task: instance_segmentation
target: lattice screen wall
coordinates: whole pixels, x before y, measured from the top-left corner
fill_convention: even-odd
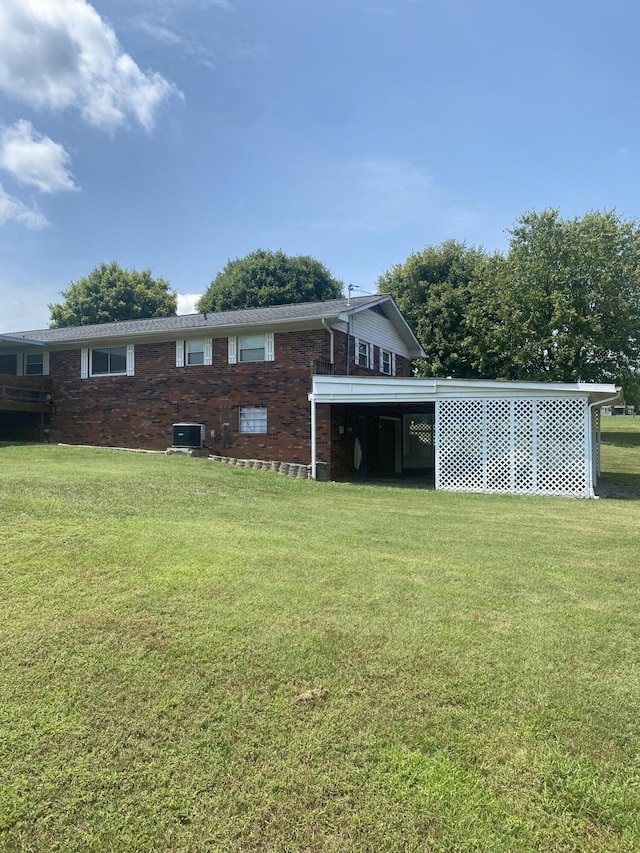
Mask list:
[[[589,497],[589,481],[585,434],[587,401],[574,398],[553,399],[477,400],[440,400],[436,406],[436,487],[442,490]]]

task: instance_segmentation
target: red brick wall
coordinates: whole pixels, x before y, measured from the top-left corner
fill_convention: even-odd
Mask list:
[[[275,334],[275,361],[228,365],[227,338],[213,339],[213,364],[175,367],[175,342],[135,345],[135,376],[104,376],[80,379],[80,349],[51,352],[50,371],[54,389],[55,410],[51,424],[58,440],[68,443],[159,449],[165,449],[172,444],[172,424],[180,422],[204,423],[206,430],[205,444],[214,454],[310,464],[310,410],[311,364],[314,359],[330,360],[330,335],[325,329]],[[331,452],[341,458],[345,443],[339,436],[337,415],[332,418],[329,405],[317,408],[317,460],[332,463]],[[334,335],[335,372],[339,375],[381,376],[377,368],[379,355],[375,347],[374,370],[356,367],[353,357],[354,341],[350,339],[350,365],[346,366],[346,335],[337,331]],[[238,433],[240,406],[267,406],[267,434],[247,435]],[[410,375],[409,361],[398,356],[396,360],[397,376]],[[223,445],[223,424],[229,424],[229,445]],[[348,460],[340,458],[340,465],[348,468]]]
[[[308,464],[310,460],[310,405],[307,398],[310,390],[311,362],[314,358],[329,359],[329,334],[322,329],[298,333],[275,334],[275,362],[227,364],[227,338],[213,340],[213,364],[175,367],[175,342],[135,345],[135,376],[103,376],[80,380],[80,350],[51,353],[50,364],[56,408],[52,423],[62,442],[161,449],[171,446],[173,422],[204,422],[207,432],[206,445],[217,454],[249,458],[269,459]],[[241,435],[238,431],[239,406],[267,406],[268,432],[263,435]],[[225,448],[222,443],[222,426],[230,424],[230,445]],[[328,443],[328,424],[319,423],[319,437]],[[210,430],[217,432],[213,440],[210,436]]]

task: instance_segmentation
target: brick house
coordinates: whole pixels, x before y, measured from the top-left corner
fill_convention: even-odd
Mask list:
[[[66,443],[166,450],[172,441],[172,425],[181,421],[204,424],[204,445],[212,454],[309,464],[311,448],[309,395],[312,374],[355,376],[410,376],[410,360],[424,353],[393,300],[388,294],[330,301],[5,334],[0,339],[0,438],[50,439]],[[352,450],[341,449],[339,440],[331,457],[332,412],[328,406],[317,419],[317,442],[323,461],[333,465],[334,476],[351,470]],[[334,427],[344,444],[347,439],[343,423]]]
[[[619,401],[620,389],[608,384],[517,382],[412,377],[411,360],[425,354],[390,295],[374,295],[349,299],[0,335],[0,440],[44,440],[132,448],[165,449],[173,442],[173,424],[192,423],[210,455],[309,465],[312,476],[329,472],[331,477],[415,477],[442,490],[594,497],[600,466],[600,407]]]

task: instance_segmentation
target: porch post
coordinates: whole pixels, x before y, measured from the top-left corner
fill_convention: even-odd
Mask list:
[[[317,466],[316,461],[316,408],[315,397],[312,393],[310,396],[311,408],[311,475],[312,479],[316,480],[316,472]]]

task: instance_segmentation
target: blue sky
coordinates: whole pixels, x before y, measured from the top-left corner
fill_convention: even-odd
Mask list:
[[[201,294],[226,262],[261,247],[314,256],[327,265],[335,277],[373,293],[379,275],[426,245],[452,238],[490,250],[507,248],[507,230],[524,211],[556,207],[566,217],[614,207],[625,219],[640,216],[638,87],[640,7],[631,0],[519,3],[502,0],[91,0],[0,0],[0,331],[30,330],[49,326],[48,302],[60,301],[60,290],[101,263],[116,260],[125,268],[150,268],[182,295],[181,308],[188,311],[190,294]]]

